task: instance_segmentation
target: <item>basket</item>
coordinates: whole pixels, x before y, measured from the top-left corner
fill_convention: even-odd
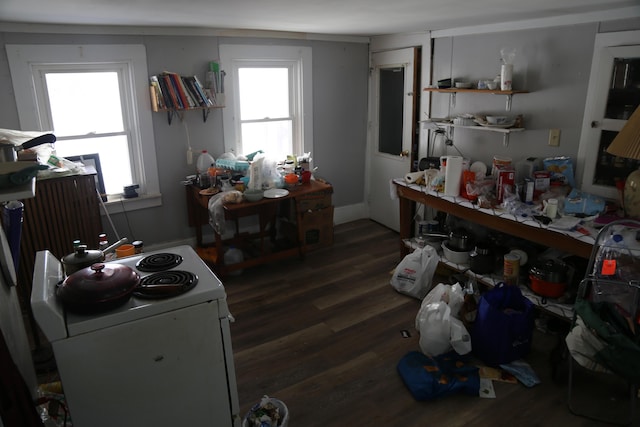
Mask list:
[[[268,398],[269,402],[275,405],[278,409],[279,413],[281,416],[280,422],[276,425],[271,426],[273,427],[288,427],[289,414],[288,409],[285,403],[278,399],[274,398]],[[243,419],[242,427],[254,427],[250,423],[249,419],[252,413],[260,407],[261,401],[252,407],[247,413]]]

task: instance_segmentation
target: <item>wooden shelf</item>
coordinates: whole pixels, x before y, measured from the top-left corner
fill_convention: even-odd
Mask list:
[[[507,97],[506,106],[506,111],[511,111],[512,97],[515,94],[524,94],[529,92],[525,90],[510,90],[506,91],[500,90],[478,89],[447,88],[424,88],[424,91],[429,92],[448,93],[450,96],[450,103],[453,108],[455,105],[455,98],[457,93],[466,93],[485,94],[504,95]]]
[[[507,91],[497,90],[482,89],[478,89],[448,88],[424,88],[424,91],[432,92],[447,93],[479,93],[501,95],[512,95],[517,94],[530,93],[525,90],[511,90]]]
[[[515,132],[521,132],[525,130],[525,128],[504,128],[494,127],[472,126],[457,125],[447,122],[432,122],[440,126],[450,128],[458,128],[469,129],[475,131],[481,131],[499,133],[503,133],[503,145],[506,147],[509,143],[509,134]],[[453,133],[451,133],[450,137],[453,137]]]
[[[167,120],[169,125],[171,125],[173,116],[177,116],[181,121],[183,120],[185,111],[193,111],[202,110],[203,122],[206,122],[208,116],[211,109],[217,109],[224,108],[224,106],[216,106],[204,107],[193,107],[185,109],[155,109],[154,112],[167,112]]]

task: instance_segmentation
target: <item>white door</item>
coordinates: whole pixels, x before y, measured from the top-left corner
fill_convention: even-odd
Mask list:
[[[640,166],[640,161],[625,159],[608,154],[606,150],[617,134],[622,128],[630,115],[640,104],[637,87],[640,83],[640,31],[627,31],[627,32],[599,34],[596,38],[588,91],[578,154],[578,167],[582,170],[581,190],[611,199],[618,199],[618,192],[615,185],[617,181],[624,181],[629,174]]]
[[[417,84],[417,47],[377,53],[372,54],[372,63],[370,116],[371,124],[369,136],[368,200],[370,218],[395,231],[399,231],[399,209],[397,200],[392,200],[390,181],[394,178],[399,178],[410,172],[412,160],[417,154],[412,152],[412,144],[416,135],[416,111],[418,103]]]

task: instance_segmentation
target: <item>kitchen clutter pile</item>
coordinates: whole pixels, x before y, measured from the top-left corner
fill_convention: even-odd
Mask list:
[[[523,358],[530,352],[534,325],[533,304],[521,294],[518,287],[501,284],[480,295],[469,283],[464,287],[458,283],[452,285],[439,283],[428,292],[416,316],[415,327],[420,335],[419,343],[420,351],[411,351],[401,358],[397,366],[398,373],[414,398],[420,401],[432,400],[456,393],[490,398],[495,396],[492,380],[514,383],[519,381],[528,388],[540,382],[535,372]]]
[[[201,188],[200,194],[210,196],[208,207],[211,224],[215,231],[222,235],[225,231],[226,221],[224,217],[223,205],[228,203],[257,202],[264,198],[276,198],[285,196],[298,186],[306,184],[315,179],[310,166],[312,160],[310,152],[302,155],[288,155],[286,159],[275,159],[270,157],[261,150],[245,155],[236,155],[228,152],[221,155],[216,159],[207,151],[203,149],[196,162],[196,174],[188,176],[183,185],[196,185]]]
[[[511,158],[495,155],[490,168],[481,161],[472,162],[460,156],[441,156],[438,167],[431,167],[419,172],[409,174],[404,178],[407,183],[423,185],[428,189],[445,195],[464,198],[483,208],[500,209],[513,215],[533,217],[545,224],[552,224],[555,228],[569,229],[578,224],[576,217],[581,218],[605,213],[608,208],[603,198],[582,191],[575,186],[573,159],[563,156],[544,158],[528,158],[515,162]]]

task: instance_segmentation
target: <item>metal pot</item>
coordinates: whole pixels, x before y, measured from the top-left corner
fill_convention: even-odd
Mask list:
[[[537,294],[546,297],[553,298],[557,298],[561,296],[565,293],[567,286],[566,280],[568,267],[565,263],[551,259],[547,259],[539,261],[533,265],[529,271],[530,287]]]
[[[13,162],[17,161],[17,152],[23,149],[28,149],[47,143],[54,143],[56,139],[55,135],[51,134],[45,134],[34,138],[20,145],[16,145],[11,143],[0,143],[0,162]]]
[[[449,247],[457,251],[468,251],[472,250],[474,241],[473,237],[466,229],[462,228],[456,228],[451,231],[449,237]]]
[[[493,273],[495,266],[495,255],[490,245],[483,242],[478,242],[473,251],[469,254],[471,272],[472,271],[477,274],[488,274]]]
[[[75,272],[66,278],[56,289],[56,295],[61,301],[65,309],[73,312],[86,314],[100,312],[112,309],[124,303],[130,298],[131,294],[140,281],[140,276],[131,268],[122,264],[114,263],[94,263],[93,265]]]
[[[119,241],[103,250],[89,250],[87,245],[79,245],[74,252],[65,256],[61,259],[66,275],[69,276],[78,271],[91,266],[96,263],[104,262],[105,256],[127,241],[127,238],[121,238]]]

